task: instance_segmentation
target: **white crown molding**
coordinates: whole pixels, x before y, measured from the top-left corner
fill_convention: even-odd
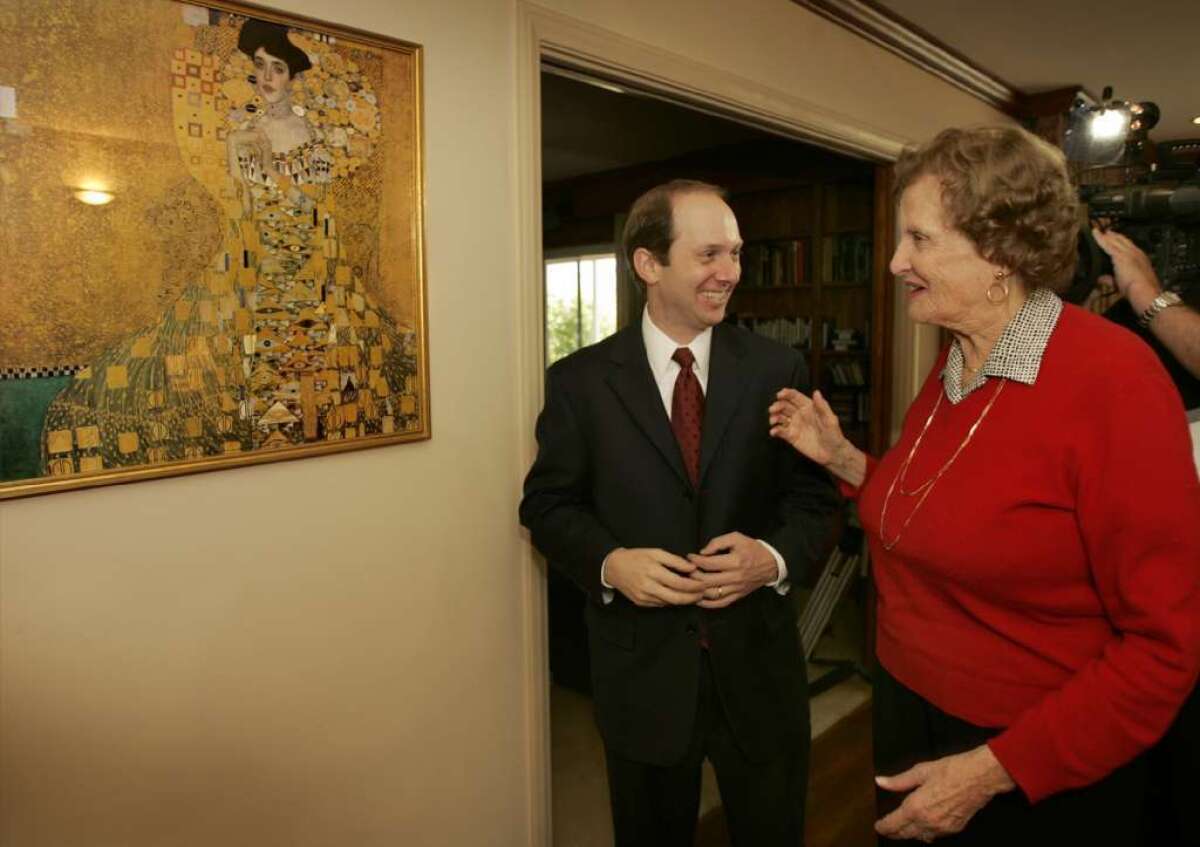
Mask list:
[[[797,4],[853,32],[979,99],[999,110],[1011,113],[1024,96],[1021,92],[898,15],[868,0],[792,0]]]

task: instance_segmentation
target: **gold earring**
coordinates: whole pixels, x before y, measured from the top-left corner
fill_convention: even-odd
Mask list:
[[[991,284],[986,291],[986,297],[989,303],[993,305],[1002,305],[1008,300],[1010,292],[1009,286],[1000,280]],[[1001,292],[999,299],[993,299],[992,291],[998,288]],[[1003,280],[1002,276],[996,279]]]

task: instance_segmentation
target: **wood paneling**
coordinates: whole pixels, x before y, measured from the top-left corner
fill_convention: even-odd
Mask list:
[[[877,842],[874,830],[875,810],[871,733],[871,703],[867,702],[821,735],[813,743],[808,797],[806,809],[806,844],[810,847],[875,847]],[[701,819],[697,832],[696,847],[726,847],[730,842],[723,808],[719,807]]]

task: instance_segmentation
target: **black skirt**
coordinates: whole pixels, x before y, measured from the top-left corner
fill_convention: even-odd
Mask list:
[[[1048,844],[1112,845],[1116,847],[1136,847],[1145,843],[1142,831],[1148,769],[1143,755],[1094,784],[1053,795],[1036,804],[1030,804],[1019,788],[996,796],[970,819],[962,833],[938,839],[935,844],[973,847]],[[902,772],[915,764],[971,750],[999,733],[1002,729],[977,726],[943,712],[879,668],[876,673],[873,708],[874,722],[874,757],[876,774],[892,776]],[[881,818],[899,806],[906,794],[876,789],[877,817]],[[888,839],[880,838],[879,844],[912,843]]]

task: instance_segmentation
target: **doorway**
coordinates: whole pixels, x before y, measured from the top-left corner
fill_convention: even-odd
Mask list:
[[[543,359],[546,365],[641,318],[642,298],[617,254],[625,210],[644,189],[676,177],[702,179],[727,188],[745,240],[742,282],[730,306],[729,321],[803,351],[815,381],[833,401],[847,432],[865,448],[886,435],[887,343],[891,317],[876,283],[880,274],[877,165],[675,103],[565,67],[547,64],[541,70],[542,254]],[[603,750],[592,716],[583,593],[552,569],[547,569],[545,610],[548,636],[553,844],[612,844]],[[847,578],[826,619],[814,622],[816,658],[852,665],[866,662],[869,599],[861,570]],[[825,732],[864,705],[870,688],[852,676],[813,700],[815,734]],[[701,805],[700,839],[722,844],[722,818],[714,777],[706,770]],[[872,821],[869,809],[837,831],[809,839],[815,844],[866,844],[870,833],[849,832]],[[806,584],[798,580],[791,595],[799,613],[808,605],[818,573]],[[851,525],[838,544],[848,558],[861,550],[861,540]],[[825,676],[828,667],[818,663],[810,667],[810,679]],[[869,804],[869,773],[862,783]]]

